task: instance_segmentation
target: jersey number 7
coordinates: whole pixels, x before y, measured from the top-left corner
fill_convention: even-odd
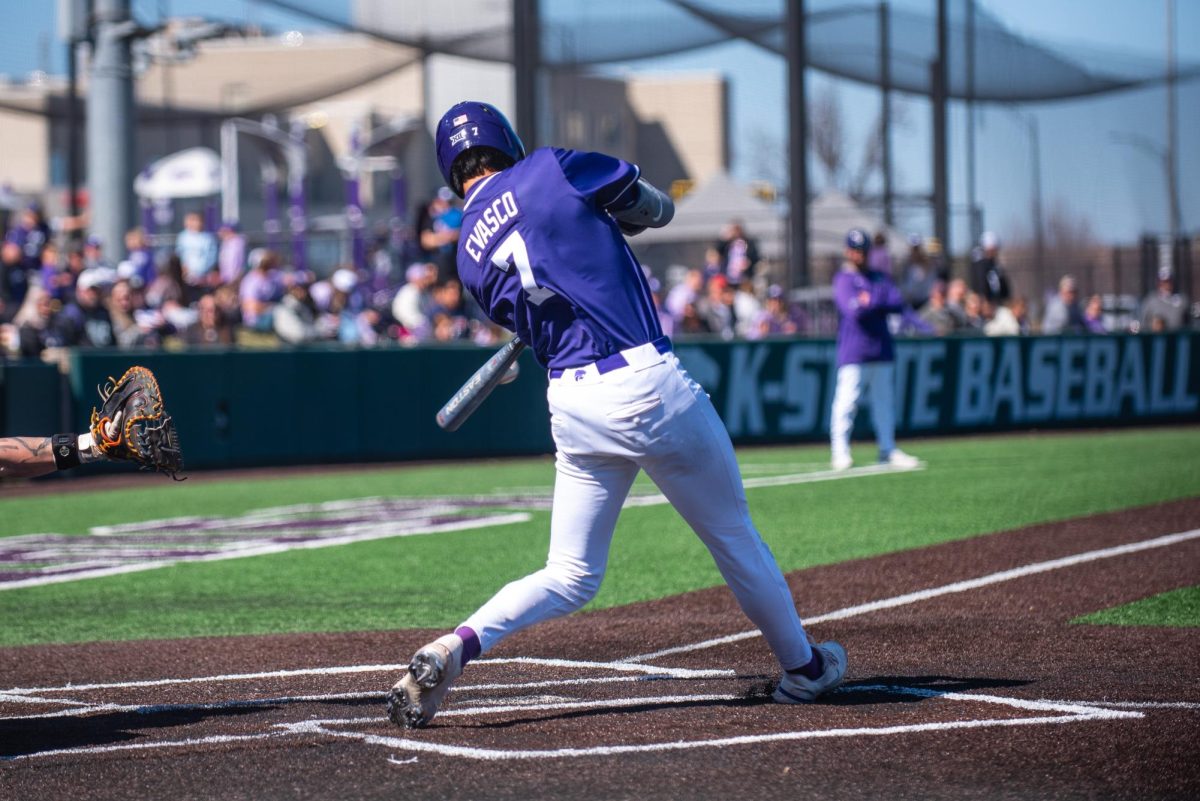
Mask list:
[[[491,260],[498,267],[506,272],[514,265],[517,270],[522,284],[532,304],[539,305],[554,295],[554,291],[538,286],[535,280],[526,244],[519,231],[513,230],[498,245],[494,251]]]

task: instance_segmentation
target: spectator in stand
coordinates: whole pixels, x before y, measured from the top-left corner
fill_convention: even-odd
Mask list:
[[[212,294],[225,320],[237,331],[238,327],[244,325],[241,309],[241,299],[239,293],[239,288],[232,285],[223,284],[214,289]]]
[[[428,315],[433,325],[433,338],[438,341],[451,341],[470,338],[471,334],[470,321],[466,313],[461,283],[456,279],[450,279],[433,290],[433,302]]]
[[[892,258],[888,246],[886,233],[881,230],[874,235],[871,248],[868,255],[868,266],[873,270],[885,273],[890,277],[894,274]]]
[[[724,273],[723,265],[720,253],[715,246],[710,246],[705,249],[704,260],[703,266],[700,268],[703,279],[702,284],[706,283],[710,279],[715,276]]]
[[[669,337],[674,335],[675,319],[673,315],[666,310],[662,284],[659,280],[651,275],[647,277],[658,320],[664,335]]]
[[[117,269],[119,278],[129,281],[132,289],[146,291],[154,281],[157,276],[153,251],[146,240],[145,233],[141,227],[135,227],[125,233],[125,248],[128,255],[125,261],[121,262]]]
[[[220,282],[220,275],[216,270],[218,251],[217,242],[212,233],[204,230],[203,216],[196,212],[189,212],[184,219],[184,229],[177,235],[175,252],[181,258],[185,283],[189,286],[202,289],[214,286]]]
[[[94,268],[85,271],[81,274],[75,287],[74,301],[65,306],[60,316],[60,325],[67,344],[73,346],[112,347],[117,343],[111,315],[105,305],[105,294],[109,286],[107,273],[104,268]]]
[[[43,215],[39,204],[30,203],[18,216],[15,223],[7,233],[6,240],[20,246],[27,271],[32,271],[42,265],[42,250],[52,241],[50,228]]]
[[[703,270],[698,268],[689,268],[684,276],[684,280],[674,286],[668,293],[664,303],[666,311],[677,321],[682,318],[684,310],[687,305],[696,303],[701,297],[705,287],[705,274]]]
[[[40,284],[60,306],[70,302],[74,295],[76,281],[82,270],[77,271],[61,263],[57,246],[50,242],[41,249]],[[83,261],[77,257],[74,261],[81,266]]]
[[[763,305],[755,294],[752,281],[746,280],[734,287],[733,305],[735,325],[735,333],[738,337],[747,338],[751,337],[755,330],[755,323],[762,311]]]
[[[801,334],[805,327],[805,321],[799,309],[789,304],[786,293],[780,285],[772,285],[768,288],[766,301],[763,309],[756,318],[749,338],[756,339],[772,336],[785,336]]]
[[[410,266],[406,272],[406,282],[399,290],[392,302],[392,316],[405,329],[404,333],[408,337],[419,339],[428,338],[432,332],[432,324],[428,314],[432,304],[432,289],[437,284],[438,272],[437,266],[432,263],[418,263]]]
[[[1028,333],[1028,323],[1025,319],[1026,309],[1026,303],[1023,297],[1017,295],[1007,303],[996,306],[994,316],[985,323],[983,331],[988,336],[1016,336]]]
[[[972,288],[986,299],[997,305],[1007,302],[1011,295],[1009,279],[999,259],[1000,245],[999,239],[994,232],[988,231],[982,234],[979,246],[972,251]]]
[[[946,307],[954,319],[955,330],[965,327],[967,322],[965,308],[968,289],[967,283],[961,278],[951,279],[947,284],[946,301]]]
[[[753,278],[759,259],[758,244],[746,234],[740,221],[734,220],[727,226],[720,239],[714,246],[719,260],[720,272],[732,285]]]
[[[1159,271],[1156,290],[1143,299],[1139,312],[1139,330],[1148,331],[1152,330],[1152,322],[1157,316],[1161,321],[1161,330],[1172,331],[1181,329],[1184,325],[1188,306],[1187,299],[1182,295],[1174,292],[1171,272]]]
[[[139,347],[147,343],[146,333],[138,323],[135,314],[140,308],[141,299],[129,280],[121,279],[113,284],[109,297],[108,307],[117,346],[123,348]]]
[[[21,307],[14,317],[11,326],[5,326],[5,346],[8,352],[15,357],[33,359],[40,357],[47,348],[65,347],[68,343],[58,323],[58,313],[49,294],[42,286],[36,284],[29,287]]]
[[[417,223],[419,242],[424,258],[436,266],[441,280],[457,276],[456,255],[463,215],[461,209],[454,203],[455,195],[449,188],[442,187],[424,208],[420,212]]]
[[[986,321],[985,308],[985,302],[980,294],[972,291],[966,294],[963,304],[963,322],[957,333],[968,334],[981,334]]]
[[[171,254],[166,263],[163,270],[154,280],[146,290],[145,295],[145,301],[148,307],[154,309],[160,309],[166,304],[187,305],[188,291],[184,282],[182,261],[178,254]]]
[[[6,241],[0,247],[0,283],[4,284],[0,290],[5,296],[13,307],[13,314],[19,308],[31,283],[31,274],[25,261],[21,247],[16,242]]]
[[[946,286],[943,282],[937,281],[931,287],[931,293],[929,299],[921,308],[918,313],[919,318],[930,326],[936,336],[947,336],[957,329],[956,318],[947,305]]]
[[[676,324],[676,331],[678,335],[683,336],[704,335],[711,334],[712,330],[707,320],[701,313],[697,303],[687,303],[684,308],[683,312]]]
[[[908,236],[909,253],[902,269],[900,288],[902,296],[907,304],[915,309],[919,309],[928,302],[933,286],[936,281],[923,245],[922,237],[915,233]]]
[[[272,250],[256,251],[257,260],[242,280],[238,292],[240,303],[240,313],[242,325],[253,330],[263,332],[273,330],[272,311],[273,306],[282,296],[282,286],[278,270],[278,257]]]
[[[950,280],[950,266],[943,252],[940,239],[936,237],[930,237],[926,240],[925,248],[931,273],[937,281],[949,284]]]
[[[1088,333],[1097,334],[1102,334],[1109,333],[1103,318],[1103,310],[1102,299],[1100,295],[1096,294],[1090,296],[1084,308],[1083,319],[1084,330]]]
[[[245,238],[240,234],[238,225],[236,221],[224,221],[218,231],[218,271],[221,283],[236,286],[245,271],[247,262],[246,257],[246,245]]]
[[[862,229],[852,229],[846,236],[845,263],[834,277],[833,290],[839,316],[837,343],[837,376],[831,416],[831,452],[833,470],[845,470],[852,466],[850,439],[861,393],[866,390],[870,391],[872,419],[877,437],[879,463],[911,469],[921,462],[897,448],[894,439],[894,345],[888,325],[888,315],[904,312],[903,299],[888,274],[870,269],[867,262],[871,239]]]
[[[319,336],[317,325],[318,312],[305,283],[296,282],[289,287],[280,302],[275,308],[273,319],[274,330],[281,340],[289,344],[302,344],[316,340]]]
[[[196,304],[197,310],[197,320],[183,330],[182,338],[188,346],[216,345],[229,346],[235,343],[234,328],[221,309],[214,294],[201,296]]]
[[[1083,313],[1078,301],[1077,283],[1073,276],[1065,275],[1059,281],[1057,294],[1047,304],[1042,323],[1042,333],[1053,335],[1065,333],[1077,334],[1085,331]]]
[[[103,241],[99,236],[91,235],[86,238],[84,244],[82,252],[83,256],[85,270],[91,270],[95,269],[104,270],[113,270],[104,255],[103,248]]]
[[[707,322],[709,330],[727,340],[735,338],[737,324],[736,311],[734,304],[735,290],[724,275],[717,275],[709,281],[707,296],[696,303],[698,312]]]

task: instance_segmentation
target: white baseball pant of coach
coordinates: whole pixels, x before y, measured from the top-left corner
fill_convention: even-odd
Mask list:
[[[585,605],[600,588],[618,515],[639,470],[643,469],[705,544],[746,615],[757,626],[785,670],[807,664],[813,655],[788,587],[776,561],[752,523],[739,470],[728,434],[704,390],[687,375],[672,351],[661,355],[651,343],[622,352],[629,366],[601,374],[592,364],[550,380],[548,396],[557,456],[549,554],[545,568],[508,584],[464,623],[478,634],[483,652],[508,635],[533,624],[568,613]]]
[[[836,388],[832,405],[831,422],[831,450],[834,461],[850,455],[850,439],[860,398],[864,390],[870,393],[871,413],[877,441],[880,461],[886,460],[895,449],[894,374],[894,365],[891,361],[844,365],[838,368]]]

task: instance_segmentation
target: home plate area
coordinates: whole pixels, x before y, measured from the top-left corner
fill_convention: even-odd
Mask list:
[[[765,743],[833,738],[904,737],[923,732],[995,727],[1072,724],[1143,717],[1143,711],[1110,705],[1026,700],[1004,694],[1020,682],[937,677],[854,680],[819,703],[798,707],[773,704],[768,696],[775,677],[735,672],[729,668],[688,669],[629,662],[598,662],[531,658],[477,659],[450,696],[448,703],[429,727],[415,732],[396,729],[384,715],[383,692],[403,667],[396,665],[369,665],[59,687],[19,688],[0,692],[0,731],[5,732],[4,758],[15,760],[111,753],[250,747],[270,739],[275,747],[341,738],[380,748],[381,758],[421,755],[470,760],[575,759],[633,753],[736,747],[750,749]]]

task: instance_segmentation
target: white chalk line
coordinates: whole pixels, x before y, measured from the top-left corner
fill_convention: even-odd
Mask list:
[[[340,725],[362,725],[362,719],[313,721],[287,725],[288,729],[297,733],[320,734],[359,740],[365,743],[413,752],[490,761],[503,761],[616,755],[726,747],[773,742],[844,737],[881,736],[978,728],[1055,724],[1143,718],[1144,714],[1065,702],[1033,701],[992,695],[937,691],[928,689],[886,685],[846,687],[839,693],[863,690],[882,690],[925,697],[996,704],[1025,711],[1058,713],[1024,718],[1009,718],[964,720],[876,727],[862,727],[783,732],[722,738],[639,744],[609,745],[579,748],[520,750],[488,749],[431,742],[411,738],[342,731],[329,727]],[[696,700],[703,696],[658,698],[663,703],[683,703],[682,699]],[[729,697],[715,696],[711,700],[737,700],[738,696]],[[488,710],[476,710],[477,715]]]
[[[36,693],[75,692],[111,689],[131,689],[216,682],[227,682],[277,678],[284,678],[380,672],[398,672],[407,668],[407,663],[291,669],[200,677],[174,678],[90,684],[72,684],[51,687],[15,688],[0,691],[4,694],[24,696]],[[730,669],[698,669],[663,667],[638,663],[586,661],[554,658],[511,657],[477,659],[471,663],[473,667],[480,667],[516,664],[581,670],[592,669],[632,673],[648,677],[663,677],[679,679],[712,678],[726,678],[736,676],[736,672]],[[530,683],[519,686],[532,687],[550,686],[563,681],[586,683],[590,679],[572,679]],[[484,685],[489,686],[517,686],[513,685]]]
[[[342,526],[342,534],[309,541],[252,545],[256,540],[233,540],[213,545],[222,549],[208,554],[85,569],[0,583],[0,591],[41,586],[148,571],[181,564],[218,561],[282,553],[294,550],[325,548],[395,537],[443,533],[524,523],[533,518],[529,512],[490,515],[454,522],[405,528],[402,524],[406,517],[420,518],[441,507],[431,505],[417,510],[397,510],[394,517],[384,522],[372,522]],[[838,471],[828,470],[744,479],[746,489],[794,485],[923,470],[924,464],[910,469],[878,464]],[[354,503],[422,500],[419,496],[392,499],[368,498],[278,507],[250,512],[235,519],[240,527],[252,529],[286,520],[297,512],[354,510]],[[183,522],[203,523],[205,531],[213,530],[212,519],[192,516],[148,521],[120,526],[99,526],[92,529],[90,534],[100,537],[114,536],[118,527],[126,534],[142,529],[152,534],[164,525],[177,525]],[[431,503],[443,501],[445,510],[452,510],[452,501],[495,502],[498,507],[516,507],[529,500],[490,494],[430,499]],[[662,493],[629,496],[623,506],[632,508],[664,505],[670,503]],[[79,543],[65,543],[36,553],[45,555],[89,553],[94,547],[81,538]],[[116,552],[105,551],[108,555],[120,555]]]
[[[875,464],[841,470],[827,470],[743,479],[744,489],[751,489],[795,485],[858,478],[876,475],[922,471],[926,468],[923,463],[911,468],[898,467],[886,464]],[[624,508],[662,505],[670,503],[663,494],[649,494],[628,497],[624,504]]]
[[[39,586],[153,570],[182,564],[220,561],[288,552],[295,550],[312,550],[396,537],[455,531],[526,522],[532,518],[530,514],[522,512],[484,517],[405,530],[399,529],[391,522],[385,525],[376,523],[366,524],[356,533],[304,542],[278,543],[161,561],[143,562],[64,574],[51,575],[9,582],[0,583],[0,591]]]
[[[518,759],[600,755],[724,746],[751,743],[842,736],[876,735],[994,726],[1053,724],[1086,720],[1111,720],[1143,717],[1143,713],[1116,708],[1200,708],[1191,702],[1081,702],[1035,701],[962,693],[945,693],[927,689],[878,686],[852,689],[885,689],[930,697],[991,702],[1032,710],[1049,710],[1064,714],[1048,717],[947,722],[886,727],[789,732],[700,741],[558,749],[542,751],[501,751],[435,744],[392,737],[320,729],[320,720],[283,725],[289,731],[355,738],[371,744],[481,759]],[[1054,569],[1183,542],[1200,536],[1199,529],[1032,564],[966,581],[831,612],[809,621],[834,620],[972,589]],[[210,677],[54,688],[13,689],[9,694],[188,683],[246,678],[396,670],[403,665],[355,666]],[[524,657],[477,661],[480,665],[513,663],[552,666],[643,670],[649,674],[665,670],[682,671],[698,676],[729,675],[732,671],[691,671],[637,664],[651,655],[607,663]],[[40,752],[13,758],[29,758],[65,753],[95,753],[132,748],[166,748],[268,738],[279,733],[214,737],[157,743],[126,744]],[[759,632],[746,632],[732,637],[709,640],[670,651],[674,654],[757,636]],[[610,701],[567,702],[573,704],[646,704],[647,699],[615,699]],[[493,705],[477,707],[474,714],[499,711],[506,708]],[[362,723],[376,720],[359,718],[324,723]],[[694,702],[699,696],[664,696],[659,698],[685,698]],[[260,704],[264,701],[234,701],[225,704]],[[524,704],[506,710],[536,708]],[[61,710],[57,715],[85,710]],[[325,701],[326,696],[309,697]]]
[[[147,743],[126,743],[45,751],[9,757],[8,761],[65,755],[103,754],[133,750],[187,748],[206,745],[258,741],[290,735],[297,736],[311,735],[344,738],[411,752],[494,761],[618,755],[629,753],[675,751],[744,745],[793,740],[892,735],[992,727],[1070,723],[1144,718],[1143,712],[1112,709],[1092,703],[1034,700],[890,685],[865,685],[841,689],[837,692],[885,691],[927,698],[1000,705],[1024,711],[1057,713],[1026,718],[976,719],[876,727],[863,727],[781,732],[702,740],[535,750],[499,750],[428,742],[417,739],[340,730],[332,727],[379,725],[387,722],[385,717],[367,717],[310,720],[275,725],[273,731],[244,735],[222,735]],[[438,716],[494,714],[515,711],[551,711],[632,707],[650,704],[666,705],[741,700],[741,695],[695,695],[643,697],[642,698],[482,707],[446,710]]]
[[[1065,557],[1039,562],[978,577],[844,608],[805,619],[805,625],[811,625],[854,617],[872,612],[895,608],[943,596],[981,588],[1028,576],[1100,560],[1173,545],[1200,537],[1200,528],[1172,534],[1132,543],[1089,551]],[[644,662],[666,656],[697,651],[761,636],[761,632],[756,629],[699,642],[627,657],[621,661],[629,663]]]

